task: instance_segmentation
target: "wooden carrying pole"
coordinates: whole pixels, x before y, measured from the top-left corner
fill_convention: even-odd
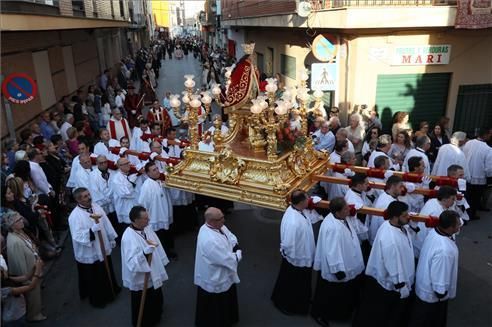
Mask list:
[[[150,276],[150,272],[146,272],[144,278],[144,282],[143,289],[140,302],[138,317],[137,323],[136,327],[141,327],[142,323],[145,304],[146,296],[148,285],[148,281]],[[152,255],[152,253],[151,253],[147,255],[147,261],[150,269],[151,269]]]
[[[104,259],[104,263],[108,278],[110,285],[113,298],[117,297],[116,296],[111,275],[111,271],[110,270],[109,265],[105,251],[105,245],[103,240],[101,230],[96,233],[98,234],[100,250],[102,255]],[[99,223],[99,219],[102,217],[99,215],[94,214],[90,216],[97,222],[95,223]]]

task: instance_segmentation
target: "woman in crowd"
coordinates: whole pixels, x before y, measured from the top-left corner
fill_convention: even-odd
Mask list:
[[[450,142],[449,138],[448,137],[445,132],[445,130],[442,125],[436,124],[434,127],[433,131],[431,132],[429,136],[431,140],[431,146],[428,152],[429,160],[433,163],[437,157],[438,152],[440,147],[445,144],[449,144]]]
[[[377,140],[381,133],[381,129],[377,127],[372,127],[368,132],[365,137],[361,152],[362,152],[362,155],[366,162],[367,162],[369,156],[372,151],[370,145],[371,141],[375,141],[377,144]]]
[[[21,179],[23,183],[23,194],[26,199],[30,198],[32,195],[36,193],[36,188],[33,183],[31,179],[31,171],[29,163],[27,160],[21,160],[16,163],[16,164],[13,171],[14,176],[17,177],[21,178]]]
[[[394,162],[402,165],[405,158],[409,150],[412,148],[410,138],[407,132],[402,130],[397,133],[397,137],[394,140],[388,153],[388,156],[393,159]]]
[[[72,157],[74,157],[78,155],[78,147],[79,143],[78,138],[79,135],[77,129],[74,127],[69,127],[67,131],[68,140],[66,142],[69,152]]]
[[[402,130],[407,132],[408,136],[412,134],[412,129],[409,123],[409,116],[407,112],[398,111],[400,112],[396,112],[394,116],[392,130],[392,134],[393,140],[397,140],[397,133]]]
[[[413,141],[415,141],[415,139],[421,136],[428,135],[429,133],[429,123],[426,121],[422,121],[419,125],[419,130],[414,133],[413,137]]]
[[[9,211],[3,215],[3,220],[9,231],[7,238],[7,252],[9,263],[9,271],[14,276],[20,276],[29,275],[35,267],[37,262],[40,258],[37,247],[34,242],[24,231],[24,219],[17,211]],[[47,317],[42,313],[41,288],[39,284],[26,294],[27,314],[27,322],[35,322],[47,319]]]
[[[56,111],[54,111],[50,113],[50,123],[55,133],[53,134],[59,134],[60,132],[60,128],[62,121],[61,121],[62,119],[61,114]]]

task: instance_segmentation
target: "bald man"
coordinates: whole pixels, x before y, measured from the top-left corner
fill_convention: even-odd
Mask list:
[[[80,168],[76,171],[74,184],[75,182],[75,188],[78,188],[83,187],[88,189],[89,187],[90,181],[91,183],[90,175],[92,171],[92,164],[91,157],[88,153],[84,153],[80,155],[79,156],[79,161],[81,168]]]
[[[224,224],[224,215],[221,210],[210,206],[205,212],[205,224],[200,228],[198,236],[195,263],[194,283],[197,287],[197,298],[195,322],[195,326],[231,326],[239,321],[238,306],[236,284],[240,282],[237,271],[238,265],[242,258],[242,253],[236,237]]]

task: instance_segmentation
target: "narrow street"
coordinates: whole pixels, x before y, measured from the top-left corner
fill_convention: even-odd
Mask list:
[[[270,300],[271,291],[280,266],[279,243],[279,230],[281,213],[236,203],[234,212],[226,216],[226,224],[237,236],[243,249],[244,260],[240,263],[239,274],[241,282],[238,286],[238,293],[240,308],[240,322],[237,326],[318,326],[311,317],[286,316],[275,309]],[[490,307],[492,300],[492,258],[490,250],[492,246],[492,213],[481,213],[482,219],[467,224],[458,239],[460,254],[459,281],[457,298],[450,302],[448,327],[466,326],[492,326]],[[130,293],[124,288],[115,301],[103,309],[97,309],[90,306],[87,301],[80,301],[78,294],[77,275],[76,265],[73,256],[71,240],[68,236],[62,255],[53,265],[44,281],[43,302],[48,319],[36,326],[130,326],[131,321],[130,302]],[[164,312],[160,326],[194,326],[196,288],[193,283],[196,231],[176,236],[176,250],[180,259],[172,262],[166,267],[170,279],[164,283]],[[165,91],[180,93],[183,89],[184,74],[195,74],[198,87],[200,82],[201,70],[199,62],[190,54],[182,60],[163,60],[159,78],[158,95],[160,101]],[[119,246],[114,251],[112,257],[119,284],[121,285],[121,258]],[[348,326],[348,324],[339,324],[333,323],[332,326]]]

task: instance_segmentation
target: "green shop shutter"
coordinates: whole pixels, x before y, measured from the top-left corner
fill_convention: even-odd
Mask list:
[[[477,85],[460,85],[458,93],[453,131],[462,131],[467,133],[471,136],[476,135],[480,127],[487,127],[492,126],[492,84],[481,84]]]
[[[389,132],[392,125],[392,118],[395,113],[399,111],[408,112],[411,124],[414,130],[418,130],[420,121],[428,121],[431,126],[445,113],[451,73],[427,73],[425,74],[407,74],[385,75],[379,75],[377,80],[376,101],[376,107],[382,122],[384,131]]]

